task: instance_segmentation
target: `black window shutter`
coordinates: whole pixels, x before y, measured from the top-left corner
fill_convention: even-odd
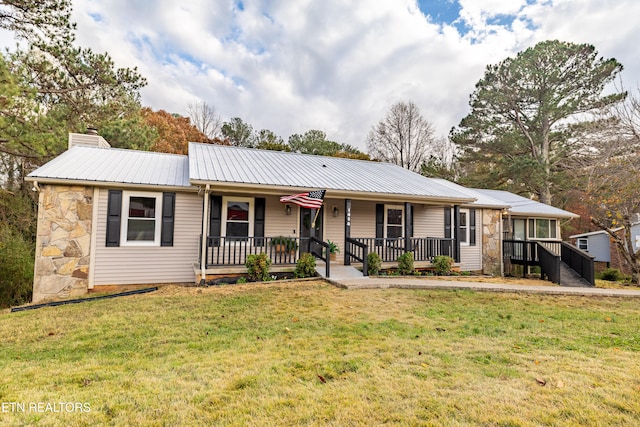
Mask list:
[[[383,244],[384,234],[384,204],[376,204],[376,246],[380,246]]]
[[[469,245],[471,246],[475,246],[476,244],[476,209],[470,209],[469,212]]]
[[[176,193],[172,192],[163,193],[162,210],[161,237],[161,246],[173,246],[174,232],[174,225],[175,205]]]
[[[209,236],[216,237],[221,237],[221,226],[222,204],[222,197],[213,195],[211,196],[210,211],[210,221]],[[214,239],[212,243],[213,246],[220,246],[220,239]]]
[[[265,220],[266,202],[265,198],[256,198],[255,201],[254,224],[254,228],[255,246],[264,246],[265,226]]]
[[[444,233],[445,233],[444,237],[447,238],[452,238],[451,214],[451,208],[444,208]]]
[[[107,220],[106,231],[106,247],[118,247],[120,243],[121,215],[122,213],[122,190],[109,190],[108,195]]]

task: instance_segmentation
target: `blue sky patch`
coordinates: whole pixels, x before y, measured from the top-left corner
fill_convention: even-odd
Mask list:
[[[100,23],[104,21],[104,19],[102,15],[98,13],[90,13],[89,15],[94,22],[96,22]]]
[[[457,0],[418,0],[418,5],[423,14],[430,16],[434,23],[447,24],[451,25],[458,19],[461,8]]]

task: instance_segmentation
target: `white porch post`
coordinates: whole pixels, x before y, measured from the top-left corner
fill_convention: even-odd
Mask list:
[[[209,204],[210,184],[206,184],[204,195],[204,199],[202,219],[202,234],[200,267],[201,273],[201,278],[200,283],[206,282],[206,270],[207,248],[207,240],[209,224],[208,217],[209,208]]]

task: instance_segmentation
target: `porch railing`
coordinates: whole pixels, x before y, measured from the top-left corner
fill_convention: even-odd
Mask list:
[[[413,252],[415,261],[432,261],[435,256],[442,255],[453,257],[454,253],[454,243],[453,239],[445,238],[432,238],[430,237],[420,238],[415,237],[408,239],[409,247],[406,247],[406,238],[347,238],[347,259],[362,262],[362,258],[365,258],[368,253],[374,252],[378,254],[383,262],[395,262],[399,256],[407,252]],[[365,247],[367,254],[364,254]]]
[[[591,286],[595,286],[595,278],[593,257],[566,242],[537,241],[503,240],[503,247],[504,256],[508,258],[511,263],[523,265],[525,269],[529,266],[540,266],[541,273],[546,276],[552,281],[556,283],[562,283],[560,261],[564,262],[567,266],[573,270],[589,283]]]
[[[330,277],[330,248],[329,244],[314,237],[311,237],[311,253],[318,258],[325,262],[325,277],[328,278]]]
[[[241,238],[210,236],[207,239],[207,247],[206,266],[211,267],[244,265],[248,255],[266,253],[271,260],[273,264],[295,264],[298,260],[301,252],[311,252],[311,240],[307,238],[288,237],[283,239],[282,237],[245,237]]]
[[[363,267],[363,275],[368,277],[368,249],[367,245],[357,240],[350,238],[346,238],[345,245],[345,265],[350,265],[352,261],[358,262],[362,263]]]
[[[592,286],[595,286],[595,278],[594,257],[570,244],[563,242],[561,248],[561,257],[562,261],[575,271]]]

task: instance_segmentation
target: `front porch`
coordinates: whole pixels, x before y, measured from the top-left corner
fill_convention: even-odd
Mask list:
[[[327,243],[314,238],[273,236],[269,237],[251,237],[233,238],[221,236],[209,236],[206,240],[205,275],[246,273],[245,263],[249,255],[265,253],[272,262],[271,270],[275,272],[290,271],[294,268],[302,253],[308,252],[313,254],[322,261],[327,261]],[[390,238],[352,237],[346,239],[344,248],[334,262],[346,265],[358,264],[362,266],[363,275],[367,275],[367,254],[376,252],[386,266],[395,265],[397,258],[406,252],[412,252],[417,266],[428,267],[436,256],[443,255],[455,258],[455,247],[454,240],[450,238],[417,237],[407,238]],[[331,274],[327,270],[327,278]]]

